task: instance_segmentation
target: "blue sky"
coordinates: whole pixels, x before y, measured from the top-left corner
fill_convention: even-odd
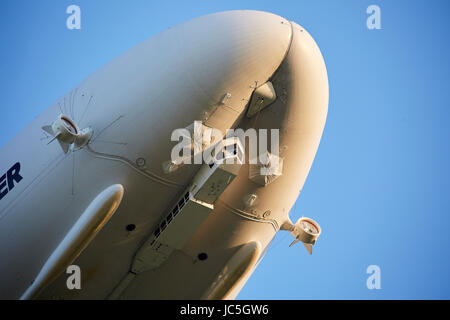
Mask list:
[[[117,56],[142,41],[169,27],[204,14],[233,9],[253,9],[273,12],[300,24],[312,34],[322,51],[327,67],[330,85],[329,115],[320,147],[304,189],[291,212],[294,219],[304,215],[318,220],[323,230],[313,255],[309,256],[301,245],[288,248],[291,238],[287,233],[279,233],[265,257],[238,297],[242,299],[450,299],[450,225],[449,140],[450,74],[448,13],[450,8],[449,1],[383,1],[379,0],[305,1],[172,1],[66,0],[9,1],[2,4],[0,65],[0,146],[10,139],[37,115],[86,77]],[[82,30],[66,29],[66,7],[72,4],[80,5],[82,12]],[[366,26],[366,9],[371,3],[381,7],[381,30],[368,30]],[[366,267],[374,264],[381,268],[381,290],[368,290],[366,286]]]

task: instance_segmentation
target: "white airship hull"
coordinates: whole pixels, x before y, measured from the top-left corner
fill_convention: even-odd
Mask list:
[[[262,253],[276,233],[287,220],[289,211],[300,193],[313,161],[325,123],[328,103],[328,84],[325,64],[316,43],[303,28],[276,15],[254,11],[232,11],[201,17],[170,29],[133,48],[92,75],[45,111],[3,148],[0,167],[6,170],[19,161],[21,179],[0,201],[0,240],[4,245],[0,249],[0,298],[20,298],[32,284],[48,260],[95,197],[109,186],[119,184],[124,188],[123,198],[117,210],[104,227],[73,262],[82,269],[82,290],[68,290],[66,283],[67,275],[61,270],[56,279],[34,298],[51,299],[101,299],[109,297],[119,287],[113,298],[130,299],[234,298],[256,265]],[[173,130],[190,126],[195,121],[202,121],[204,125],[224,131],[228,128],[280,128],[280,155],[283,159],[283,174],[265,187],[249,179],[249,166],[244,164],[235,178],[215,203],[212,211],[182,248],[175,250],[160,267],[129,276],[136,253],[147,240],[160,220],[189,185],[201,165],[185,165],[170,173],[164,171],[163,165],[169,158],[174,143],[169,140]],[[80,129],[90,127],[93,133],[87,146],[65,153],[41,127],[51,125],[61,113],[70,116]],[[244,118],[253,91],[269,80],[278,94],[275,102],[252,118]],[[242,198],[255,194],[258,200],[249,207]],[[198,258],[199,253],[206,253],[208,258],[203,261]],[[131,231],[125,229],[130,223],[137,227]]]

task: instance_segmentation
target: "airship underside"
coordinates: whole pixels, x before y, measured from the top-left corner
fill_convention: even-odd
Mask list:
[[[1,170],[8,172],[0,185],[0,240],[4,245],[0,249],[0,297],[16,299],[230,299],[236,296],[258,264],[276,233],[282,229],[288,231],[311,251],[321,230],[315,221],[306,218],[294,224],[289,220],[289,212],[301,191],[315,156],[326,120],[328,104],[328,84],[326,68],[319,49],[305,28],[273,14],[255,11],[230,11],[200,17],[162,32],[120,56],[90,76],[41,114],[2,149]],[[172,133],[179,128],[190,130],[200,122],[202,130],[214,128],[224,133],[229,128],[279,130],[277,170],[267,175],[260,174],[261,165],[249,163],[249,148],[245,141],[236,139],[233,164],[179,164],[171,161],[171,153],[176,142],[171,140]],[[71,264],[81,269],[81,289],[68,289],[66,269]]]

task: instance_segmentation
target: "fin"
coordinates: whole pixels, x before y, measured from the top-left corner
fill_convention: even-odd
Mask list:
[[[227,262],[221,271],[216,277],[211,285],[201,298],[201,300],[226,300],[229,296],[233,294],[233,290],[243,281],[250,275],[261,253],[261,244],[256,241],[252,241],[241,246],[237,251]]]
[[[32,299],[37,297],[41,291],[61,275],[75,260],[84,250],[113,215],[123,199],[124,190],[123,186],[119,184],[115,184],[105,189],[94,198],[56,248],[47,260],[39,273],[20,299]]]

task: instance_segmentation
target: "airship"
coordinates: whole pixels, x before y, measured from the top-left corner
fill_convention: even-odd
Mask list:
[[[247,10],[236,10],[206,15],[165,30],[126,52],[85,79],[39,115],[0,150],[0,299],[235,299],[263,257],[277,232],[289,232],[293,237],[293,244],[301,241],[310,254],[322,230],[315,220],[304,217],[293,223],[288,215],[302,189],[315,157],[326,121],[329,91],[326,67],[321,52],[310,34],[302,26],[271,13]],[[184,156],[173,159],[180,141],[188,141],[180,148]],[[78,285],[70,285],[78,272]],[[257,160],[252,155],[252,149],[256,149]],[[211,156],[204,162],[205,151]]]

